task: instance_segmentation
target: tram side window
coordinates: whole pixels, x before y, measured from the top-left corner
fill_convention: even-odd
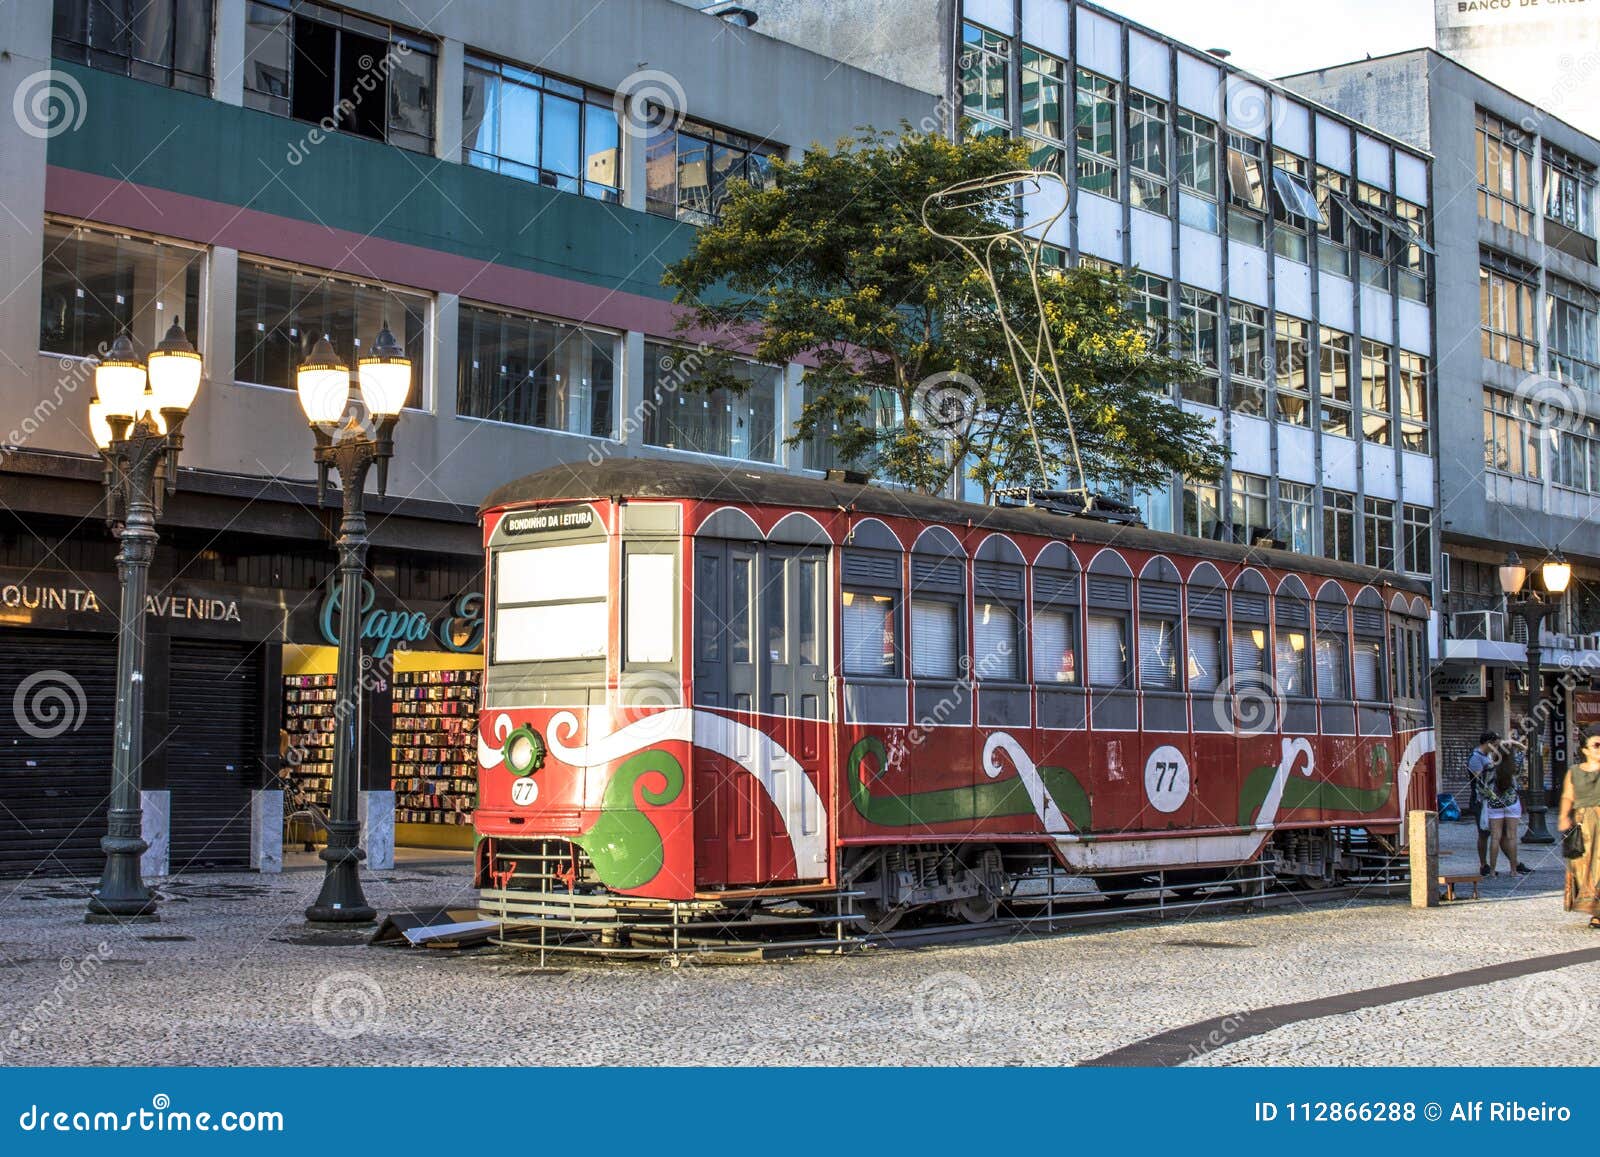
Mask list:
[[[1316,669],[1317,693],[1322,699],[1341,700],[1350,698],[1345,637],[1342,630],[1318,630],[1316,641]]]
[[[1304,629],[1280,627],[1276,637],[1274,654],[1278,683],[1283,694],[1298,697],[1310,697],[1311,686],[1307,678],[1306,665],[1307,634]]]
[[[960,615],[957,607],[952,603],[939,600],[917,598],[911,602],[911,667],[913,678],[954,679],[958,677],[960,648],[959,641]]]
[[[1078,683],[1077,657],[1076,653],[1077,625],[1075,612],[1066,610],[1035,610],[1033,621],[1034,682],[1075,687]]]
[[[1264,625],[1235,624],[1232,631],[1232,670],[1236,681],[1264,681],[1267,675],[1267,631]]]
[[[856,590],[844,590],[842,594],[843,669],[846,675],[888,678],[895,677],[898,648],[894,600],[892,596]]]
[[[605,657],[608,626],[608,542],[602,541],[501,551],[496,557],[494,587],[493,662],[504,663],[591,660]]]
[[[1087,619],[1088,633],[1088,681],[1091,686],[1110,688],[1126,686],[1129,680],[1127,620],[1120,615],[1090,614]]]
[[[1210,692],[1218,688],[1222,667],[1222,632],[1219,624],[1191,621],[1188,626],[1188,672],[1189,688],[1191,692]]]
[[[974,606],[974,672],[980,680],[1020,681],[1021,649],[1018,616],[1008,604],[980,598]]]
[[[1141,615],[1139,629],[1139,649],[1140,682],[1143,689],[1175,691],[1180,689],[1177,655],[1177,637],[1178,625],[1176,620]]]
[[[1355,644],[1353,665],[1355,696],[1358,700],[1369,702],[1381,702],[1384,698],[1382,680],[1383,665],[1382,640],[1378,638],[1358,638]]]

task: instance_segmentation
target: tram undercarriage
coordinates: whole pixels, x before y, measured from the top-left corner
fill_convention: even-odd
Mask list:
[[[686,901],[654,900],[611,893],[600,884],[581,849],[563,840],[486,840],[480,850],[481,916],[501,923],[501,941],[556,951],[638,956],[779,944],[791,950],[844,949],[902,927],[977,926],[1006,921],[1043,930],[1084,917],[1218,906],[1251,906],[1273,894],[1366,885],[1387,890],[1408,883],[1408,863],[1393,834],[1358,827],[1277,831],[1254,862],[1232,866],[1086,874],[1065,869],[1047,845],[964,843],[855,847],[842,850],[839,885],[822,890],[810,885],[721,890]]]

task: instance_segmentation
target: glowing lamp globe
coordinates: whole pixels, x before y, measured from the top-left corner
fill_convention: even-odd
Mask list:
[[[299,368],[297,374],[297,388],[299,399],[308,422],[314,425],[337,423],[343,417],[349,398],[349,370],[339,359],[328,338],[326,334],[315,343],[308,358]]]
[[[163,340],[150,355],[147,361],[149,387],[156,399],[155,411],[172,410],[186,413],[192,405],[199,389],[202,375],[202,359],[181,328],[181,319],[175,319]]]
[[[130,338],[122,333],[113,342],[105,357],[101,359],[95,371],[95,388],[106,418],[134,419],[142,408],[147,379],[145,367],[138,358]]]
[[[392,417],[399,414],[405,403],[411,383],[411,364],[385,321],[368,357],[359,358],[358,367],[359,382],[363,400],[370,414],[379,418]]]

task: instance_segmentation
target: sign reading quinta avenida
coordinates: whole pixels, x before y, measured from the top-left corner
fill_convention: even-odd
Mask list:
[[[10,610],[51,613],[100,614],[104,611],[100,594],[89,587],[19,583],[0,584],[0,607]],[[190,621],[241,622],[238,599],[211,598],[172,594],[150,594],[145,599],[145,613],[152,616]]]

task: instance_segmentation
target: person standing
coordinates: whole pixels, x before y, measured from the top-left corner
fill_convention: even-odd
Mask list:
[[[1583,831],[1585,851],[1582,856],[1568,860],[1564,907],[1568,911],[1581,911],[1591,915],[1589,928],[1600,929],[1600,725],[1593,725],[1584,732],[1581,764],[1569,768],[1559,804],[1558,830],[1563,833],[1575,827]]]
[[[1519,823],[1523,815],[1517,778],[1517,766],[1511,753],[1502,751],[1493,772],[1485,798],[1488,827],[1488,855],[1483,875],[1496,876],[1498,854],[1502,851],[1507,855],[1508,873],[1526,874],[1532,870],[1518,860]]]
[[[1479,742],[1469,757],[1467,768],[1474,801],[1474,821],[1477,827],[1477,845],[1481,876],[1488,877],[1491,873],[1488,855],[1490,835],[1490,824],[1488,816],[1487,797],[1492,787],[1494,767],[1501,759],[1495,748],[1500,738],[1497,732],[1490,730],[1482,733]]]

